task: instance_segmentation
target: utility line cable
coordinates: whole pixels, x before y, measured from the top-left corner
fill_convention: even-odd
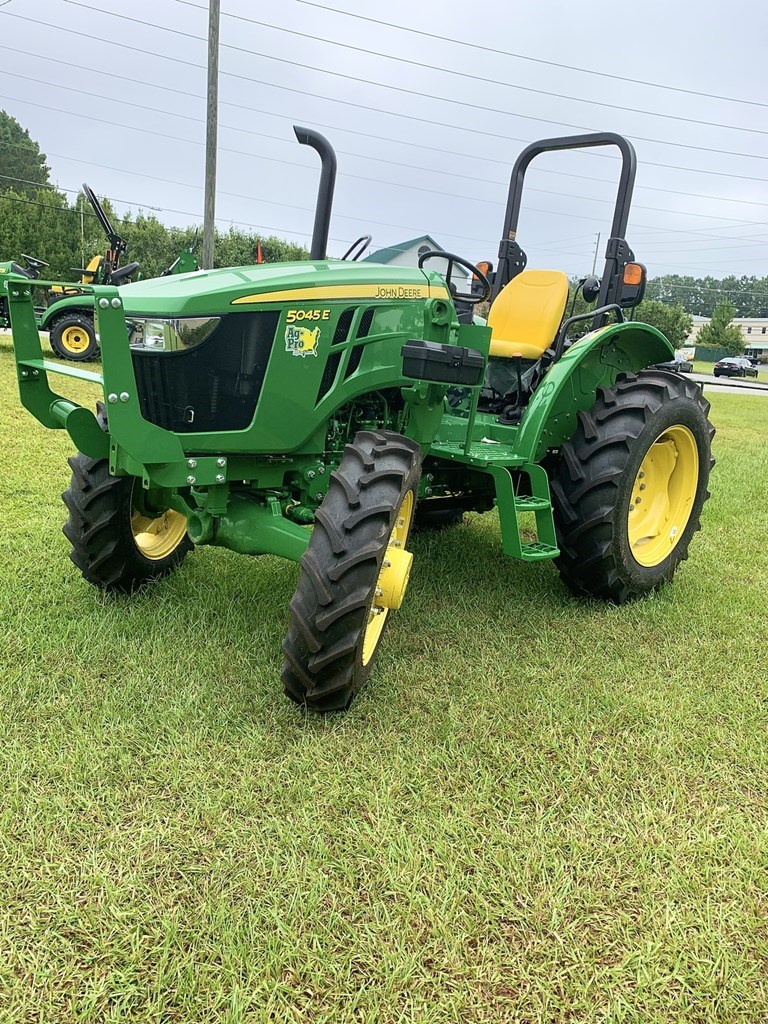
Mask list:
[[[361,153],[347,151],[336,149],[337,154],[386,164],[412,171],[422,171],[432,174],[438,174],[475,182],[479,182],[505,188],[506,182],[456,172],[380,158]],[[179,118],[201,124],[205,124],[205,119],[135,103],[134,101],[117,99],[112,101],[137,109]],[[539,188],[528,185],[526,191],[612,205],[614,200]],[[259,138],[264,138],[286,145],[295,145],[291,140],[267,133],[221,124],[222,129],[241,131]],[[690,213],[686,211],[682,215],[725,221],[737,220],[737,218],[703,213]],[[634,208],[653,212],[674,213],[683,212],[639,204],[633,204]],[[57,90],[62,89],[82,95],[92,96],[92,90],[81,90],[70,86],[56,85]],[[34,81],[40,80],[6,72],[0,69],[0,74],[9,74],[13,77]],[[399,187],[410,188],[416,187],[405,183],[391,182]],[[284,162],[292,166],[303,167],[306,165],[288,161]],[[262,159],[277,160],[280,158],[261,156]],[[601,179],[597,179],[611,185],[616,183]],[[44,84],[54,87],[54,83],[42,82]],[[751,219],[742,222],[752,224]]]
[[[29,100],[0,94],[0,98],[9,99],[57,113],[89,120],[99,123],[160,137],[168,140],[199,146],[204,145],[201,141],[172,136],[168,134],[97,117],[77,111],[56,108]],[[394,182],[346,172],[339,172],[339,176],[397,188],[401,188],[436,195],[499,207],[504,204],[499,200],[492,200],[473,195],[465,195],[404,183]],[[741,223],[752,226],[757,222],[732,218],[726,218],[708,214],[690,213],[659,208],[646,207],[646,209],[681,216],[729,221],[723,227],[737,226]],[[235,153],[253,158],[309,170],[308,165],[260,154],[255,154],[220,146],[220,151]],[[527,210],[580,219],[593,220],[594,216],[546,209],[527,206]],[[654,229],[656,225],[637,225]],[[606,200],[591,200],[604,203]],[[251,133],[259,135],[263,133]]]
[[[425,150],[455,157],[455,151],[408,141],[384,137],[377,134],[363,132],[347,127],[319,122],[313,119],[313,126],[329,129],[376,140]],[[688,191],[664,188],[640,184],[636,184],[635,189],[709,200],[719,202],[725,202],[764,207],[768,207],[768,203],[752,200],[698,193]],[[577,173],[543,168],[538,168],[540,173],[614,185],[615,181]],[[298,120],[298,118],[280,114],[247,105],[221,100],[221,105],[261,114],[283,120]],[[205,100],[205,95],[191,93],[187,90],[176,89],[156,83],[142,81],[142,85],[194,99]],[[57,89],[66,88],[72,91],[78,91],[60,84],[48,82],[36,77],[23,75],[0,68],[0,74],[41,84],[47,84]],[[463,152],[462,156],[488,163],[494,163],[509,169],[510,161],[506,160]],[[135,85],[135,78],[118,75],[111,72],[103,72],[95,71],[96,75],[103,74],[111,79],[125,81]],[[54,58],[45,58],[47,63],[57,63],[67,67],[81,69],[82,65]],[[4,46],[0,43],[0,48],[28,56],[42,58],[37,54]],[[475,175],[460,175],[475,181],[486,181],[490,183],[490,179],[479,178]],[[433,172],[445,174],[450,173],[437,168],[428,168]],[[186,116],[174,112],[163,111],[172,116]],[[350,154],[370,159],[380,159],[357,154]],[[517,139],[510,139],[526,143],[529,140]],[[140,106],[123,100],[115,101]],[[150,109],[154,112],[156,107],[140,109]],[[273,135],[264,137],[277,138]],[[290,140],[278,139],[282,142]],[[240,130],[238,127],[231,130]]]
[[[407,95],[447,102],[487,113],[494,113],[536,122],[591,132],[597,130],[591,127],[573,123],[511,112],[503,109],[476,104],[463,100],[455,99],[362,78],[341,72],[328,70],[289,59],[231,44],[221,43],[222,48],[244,53],[251,57],[257,56],[276,62],[357,83],[385,89]],[[632,133],[632,137],[637,140],[684,149],[750,159],[768,160],[768,155],[758,155],[651,138]],[[114,12],[87,8],[156,30],[163,31],[202,43],[205,38]],[[7,17],[17,18],[37,24],[50,24],[8,12]],[[88,39],[109,42],[113,42],[88,33]],[[60,26],[49,26],[59,31],[73,31]],[[123,48],[124,43],[113,43]],[[68,4],[77,0],[66,0]],[[73,32],[79,36],[84,33]]]
[[[401,121],[408,120],[436,127],[441,127],[505,141],[517,141],[530,142],[510,135],[467,126],[438,121],[433,118],[420,117],[399,111],[395,114],[391,111],[356,102],[283,85],[234,72],[221,70],[220,75],[262,86],[343,105],[373,113],[395,116]],[[108,39],[62,26],[55,26],[57,32],[67,33],[80,37],[86,37],[91,41],[98,41],[140,54],[144,57],[154,57],[204,71],[205,65]],[[644,159],[643,165],[739,180],[765,182],[765,175],[748,175],[666,163]],[[577,151],[580,155],[601,159],[616,160],[612,155],[585,150]],[[49,23],[18,15],[7,14],[12,17],[46,27],[51,27]]]
[[[693,90],[667,84],[663,84],[570,65],[559,62],[533,57],[464,40],[457,39],[413,28],[395,24],[351,11],[342,10],[309,0],[296,0],[296,2],[346,17],[358,19],[381,26],[436,40],[443,41],[485,52],[500,55],[547,66],[668,91],[673,91],[688,95],[759,107],[768,107],[768,103]]]
[[[420,68],[460,77],[487,85],[500,86],[544,96],[622,111],[704,126],[744,132],[761,135],[768,135],[766,130],[733,125],[647,110],[559,93],[463,72],[455,69],[442,67],[327,38],[313,33],[307,33],[241,15],[224,12],[225,17],[299,37],[355,51],[370,56],[374,56]],[[131,20],[136,20],[112,11],[91,7],[76,0],[63,0],[68,4],[91,11],[96,11]],[[206,12],[208,7],[186,0],[176,0],[176,2]],[[176,31],[170,28],[165,31]]]

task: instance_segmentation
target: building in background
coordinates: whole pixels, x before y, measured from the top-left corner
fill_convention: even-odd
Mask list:
[[[744,340],[745,354],[750,357],[768,356],[768,317],[756,318],[735,318],[730,322],[741,329]],[[693,315],[693,328],[686,341],[686,345],[695,345],[699,333],[702,327],[710,322],[710,318]]]
[[[391,246],[383,248],[364,257],[364,261],[394,266],[401,266],[414,267],[418,265],[418,258],[425,251],[443,249],[429,234]],[[463,286],[470,274],[462,266],[454,265],[451,281],[459,287],[459,291],[469,291]],[[445,261],[436,259],[431,261],[429,269],[433,269],[440,273],[444,272],[446,268]]]

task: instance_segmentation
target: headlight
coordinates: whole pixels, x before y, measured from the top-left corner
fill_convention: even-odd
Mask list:
[[[187,350],[196,346],[208,339],[221,321],[221,317],[206,317],[173,319],[141,318],[131,317],[127,319],[129,343],[132,347],[148,350],[169,352],[174,351]]]

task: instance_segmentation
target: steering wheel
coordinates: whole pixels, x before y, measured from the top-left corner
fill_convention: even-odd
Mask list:
[[[353,252],[352,261],[358,261],[372,241],[372,236],[368,234],[359,237],[348,249],[342,257],[342,260],[347,260]]]
[[[49,266],[49,264],[43,261],[29,255],[22,253],[22,257],[25,261],[30,271],[34,272],[37,277],[41,269]]]
[[[468,261],[454,254],[441,250],[430,250],[420,255],[418,261],[418,268],[422,268],[424,263],[433,258],[442,258],[448,260],[448,268],[446,277],[453,299],[474,306],[486,301],[491,295],[491,285],[485,274]],[[454,264],[462,266],[478,279],[483,287],[483,294],[479,296],[470,294],[461,294],[455,291],[451,281],[451,277]]]

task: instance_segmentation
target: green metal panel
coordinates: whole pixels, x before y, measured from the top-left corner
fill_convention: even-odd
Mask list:
[[[90,317],[94,316],[94,298],[92,294],[85,294],[65,297],[54,301],[46,310],[39,319],[39,330],[48,330],[54,320],[65,314],[74,314],[80,312]]]
[[[576,430],[578,412],[587,410],[594,404],[597,387],[612,386],[620,372],[636,372],[653,363],[667,360],[675,351],[666,338],[654,328],[636,321],[605,326],[587,335],[575,343],[549,371],[535,392],[522,420],[516,445],[517,453],[527,462],[539,462],[548,448],[557,447],[572,436]]]

